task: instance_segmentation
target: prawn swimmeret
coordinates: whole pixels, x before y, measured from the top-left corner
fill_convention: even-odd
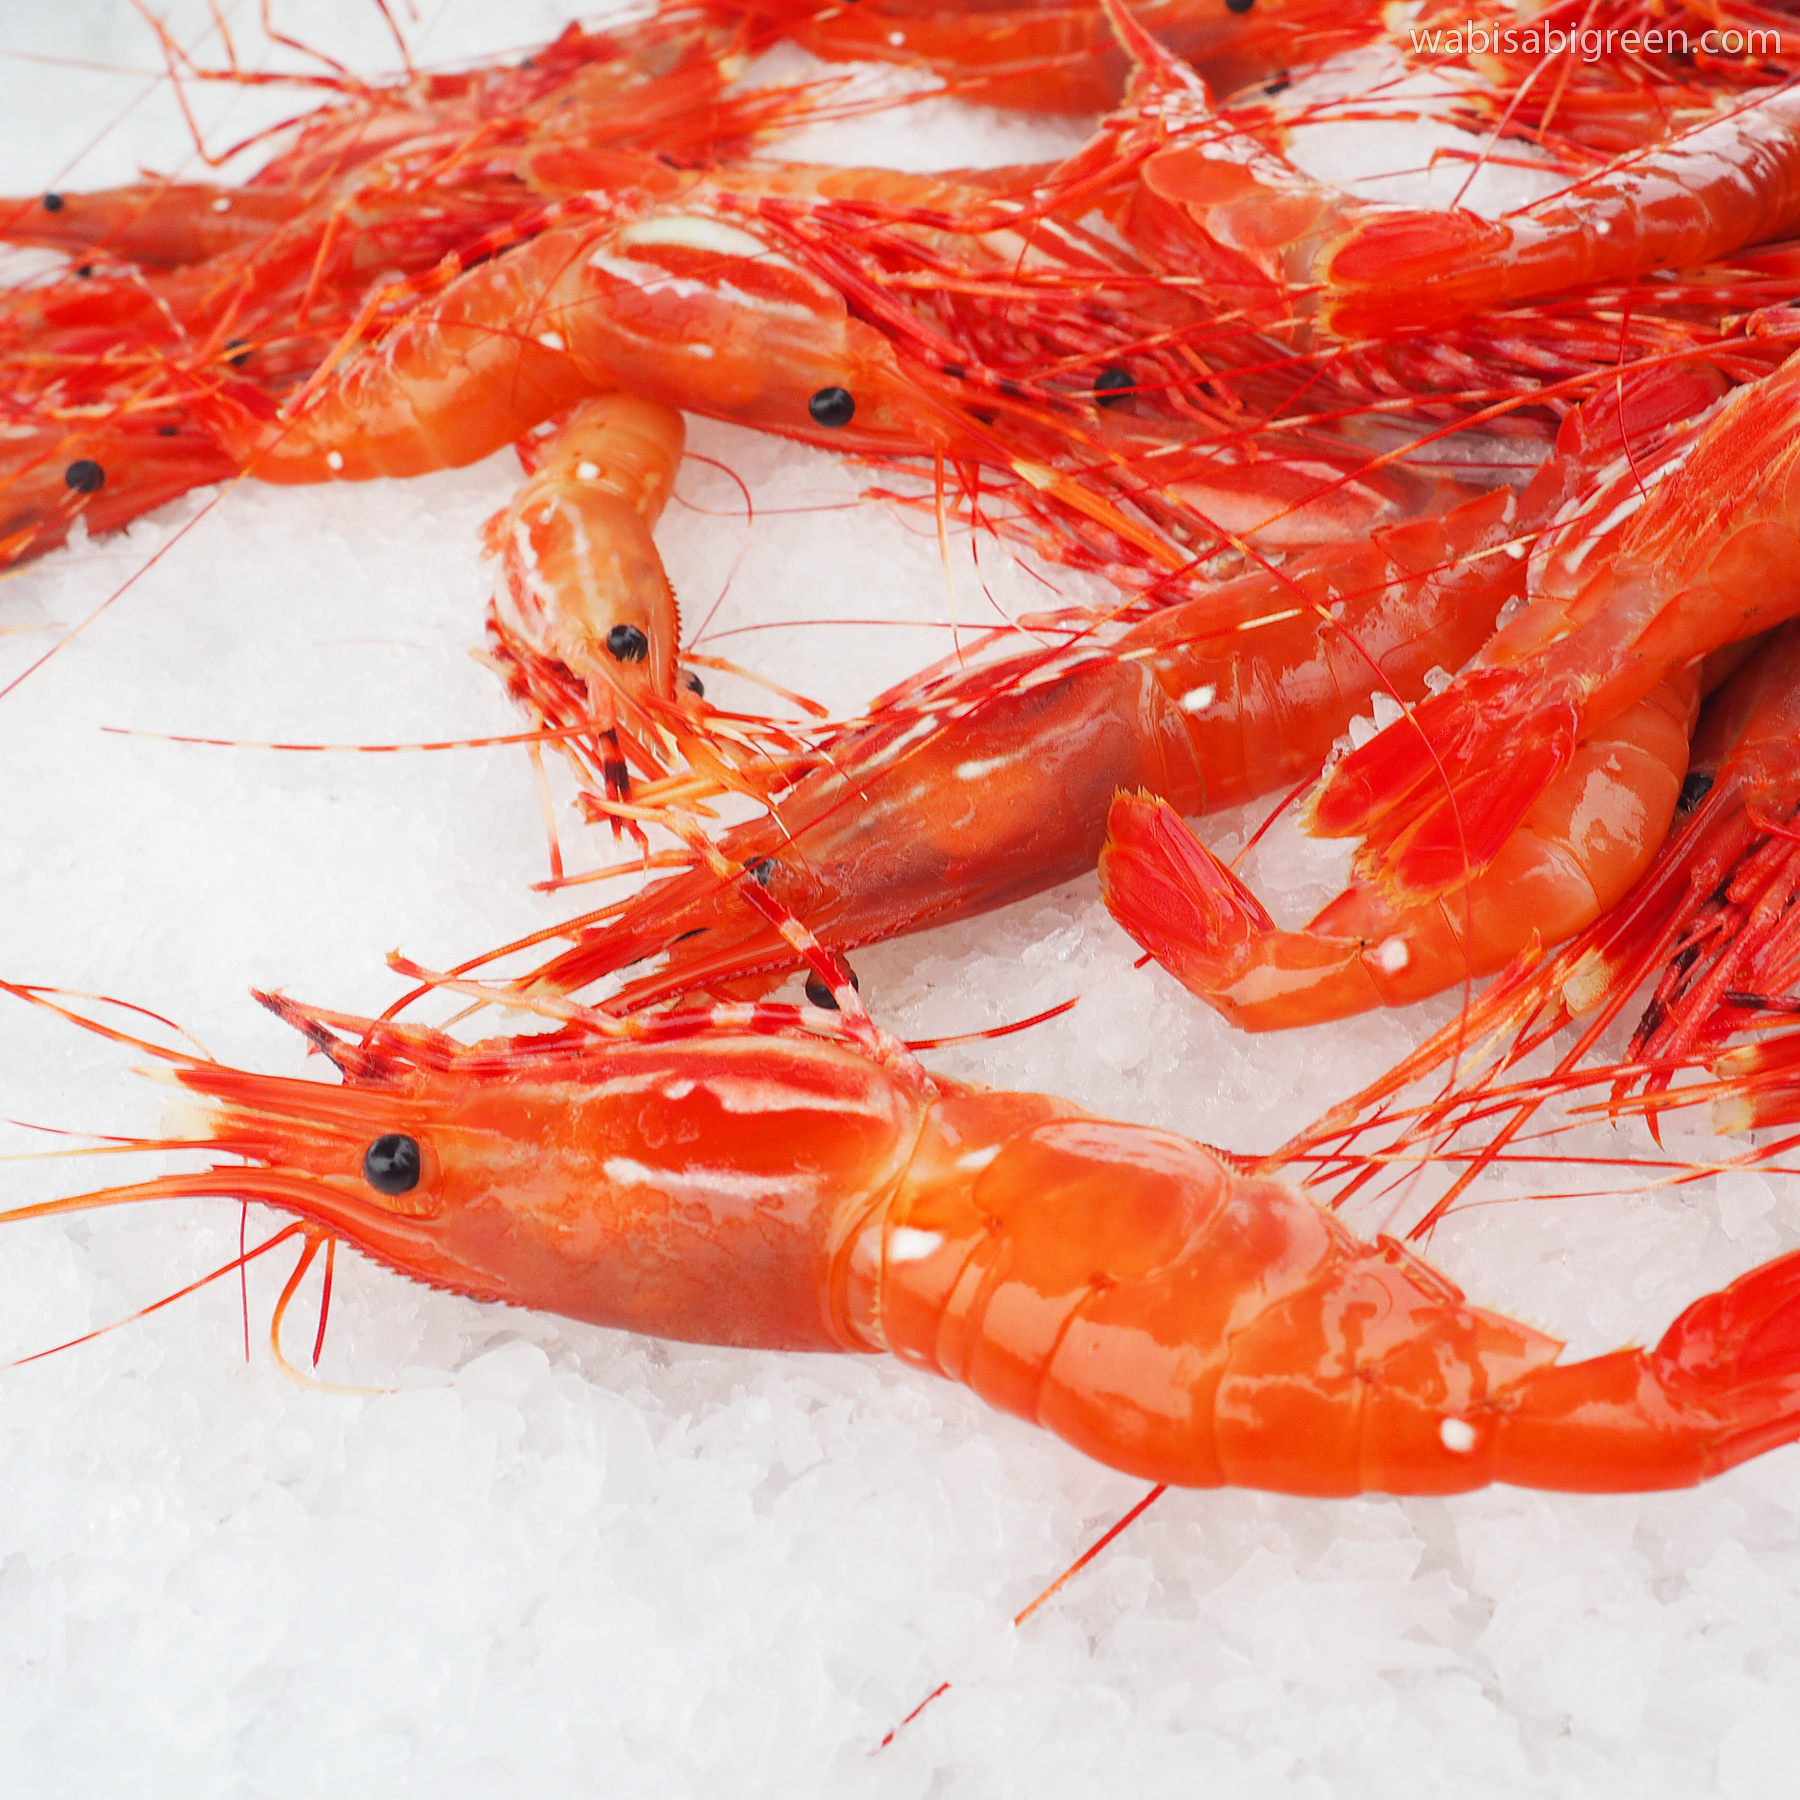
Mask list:
[[[1114,1467],[1161,1482],[1326,1495],[1459,1492],[1497,1481],[1577,1492],[1687,1486],[1800,1435],[1800,1252],[1775,1260],[1688,1307],[1656,1345],[1561,1365],[1555,1339],[1467,1302],[1454,1284],[1387,1238],[1366,1244],[1287,1182],[1238,1173],[1231,1158],[1162,1130],[1107,1121],[1046,1095],[979,1090],[929,1076],[863,1013],[842,968],[817,959],[842,1010],[735,1006],[628,1020],[578,1010],[552,1034],[463,1045],[427,1028],[357,1020],[264,999],[339,1066],[342,1086],[260,1076],[141,1042],[208,1111],[194,1143],[245,1160],[13,1210],[7,1221],[182,1195],[261,1201],[298,1217],[310,1258],[328,1237],[437,1287],[657,1336],[744,1347],[890,1354],[953,1379]]]

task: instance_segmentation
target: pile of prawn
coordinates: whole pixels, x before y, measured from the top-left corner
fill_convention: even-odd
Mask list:
[[[607,35],[571,30],[525,64],[364,89],[307,118],[245,187],[166,183],[0,202],[0,239],[69,252],[68,271],[6,295],[3,557],[18,562],[221,478],[301,483],[412,476],[518,446],[527,479],[489,525],[492,663],[653,877],[627,899],[434,973],[376,1020],[263,997],[336,1067],[337,1084],[261,1077],[130,1034],[25,983],[5,991],[151,1056],[203,1107],[193,1135],[133,1142],[230,1160],[9,1212],[18,1219],[183,1195],[261,1201],[293,1216],[303,1254],[276,1314],[337,1242],[459,1293],[694,1342],[899,1355],[1153,1482],[1316,1494],[1453,1492],[1495,1481],[1585,1491],[1684,1486],[1800,1436],[1800,1254],[1779,1258],[1689,1305],[1654,1346],[1562,1364],[1555,1339],[1475,1304],[1398,1240],[1355,1236],[1321,1196],[1378,1178],[1361,1133],[1388,1132],[1383,1158],[1441,1153],[1496,1119],[1489,1158],[1551,1098],[1594,1086],[1619,1117],[1711,1101],[1728,1130],[1800,1118],[1795,1040],[1800,554],[1800,100],[1785,62],[1656,52],[1620,65],[1450,55],[1423,72],[1389,61],[1342,102],[1290,99],[1306,69],[1375,45],[1379,11],[1265,0],[1241,13],[1152,0],[975,11],[883,0],[851,8],[673,5]],[[1274,1156],[1255,1161],[1035,1094],[984,1091],[932,1074],[864,1009],[845,951],[1016,900],[1096,867],[1111,912],[1199,1001],[1258,1031],[1402,1004],[1505,970],[1443,1036]],[[652,534],[683,455],[685,411],[846,450],[908,506],[1113,585],[1116,601],[1019,622],[832,724],[724,710],[707,698]],[[823,58],[905,54],[985,102],[1102,112],[1084,146],[1054,164],[925,176],[778,163],[771,137],[848,102],[836,78],[747,85],[755,55],[789,35]],[[1362,198],[1309,176],[1287,152],[1303,124],[1384,98],[1533,166],[1546,191],[1500,219]],[[1285,931],[1184,820],[1286,791],[1315,834],[1359,839],[1350,885],[1305,928]],[[537,1013],[543,1030],[471,1041],[403,1015],[425,995]],[[1520,1061],[1599,1009],[1552,1075],[1513,1079]],[[1652,985],[1623,1057],[1606,1031]],[[727,799],[759,815],[709,835]],[[1434,1098],[1394,1098],[1448,1065]],[[767,997],[797,971],[807,1000]]]

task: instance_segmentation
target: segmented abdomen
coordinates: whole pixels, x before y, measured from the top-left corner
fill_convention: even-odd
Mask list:
[[[1389,1241],[1367,1246],[1287,1184],[1235,1174],[1216,1154],[1169,1133],[1075,1115],[1014,1117],[1021,1095],[968,1095],[940,1101],[931,1133],[882,1220],[879,1283],[851,1281],[853,1322],[905,1360],[965,1382],[992,1404],[1038,1423],[1098,1460],[1147,1478],[1189,1486],[1240,1485],[1307,1494],[1461,1491],[1489,1481],[1487,1403],[1511,1381],[1554,1358],[1557,1344],[1529,1328],[1470,1306],[1453,1285]]]

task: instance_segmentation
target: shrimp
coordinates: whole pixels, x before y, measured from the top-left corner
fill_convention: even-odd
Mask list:
[[[739,1006],[627,1021],[578,1009],[552,1034],[464,1045],[426,1028],[346,1018],[263,997],[339,1067],[343,1085],[265,1077],[93,1028],[154,1055],[205,1110],[189,1144],[233,1161],[9,1211],[9,1221],[180,1196],[264,1201],[298,1219],[308,1265],[322,1241],[341,1239],[407,1276],[473,1297],[688,1342],[842,1353],[885,1353],[956,1381],[1110,1466],[1163,1483],[1325,1495],[1462,1492],[1495,1481],[1585,1493],[1689,1486],[1800,1435],[1800,1359],[1793,1348],[1800,1252],[1777,1259],[1689,1306],[1655,1345],[1561,1365],[1553,1337],[1467,1302],[1455,1285],[1387,1237],[1367,1244],[1288,1183],[1238,1172],[1228,1157],[1165,1131],[1107,1121],[1044,1094],[982,1090],[928,1075],[862,1012],[840,966],[819,957],[844,1012]]]
[[[1117,101],[1129,66],[1098,3],[950,7],[890,0],[831,6],[762,0],[753,15],[771,15],[811,52],[827,59],[879,60],[923,64],[944,77],[958,97],[977,103],[1047,112],[1083,113],[1101,110]],[[1202,0],[1142,0],[1132,9],[1139,24],[1192,63],[1223,92],[1359,47],[1381,30],[1378,8],[1321,6],[1316,0],[1265,0],[1221,9]]]
[[[615,731],[621,710],[643,730],[672,709],[676,693],[675,645],[679,642],[679,611],[650,534],[670,494],[686,435],[680,412],[627,393],[583,401],[547,438],[531,445],[531,478],[483,528],[488,550],[499,558],[493,613],[495,637],[516,663],[524,653],[559,662],[584,681],[596,730]]]
[[[1450,503],[1442,511],[1247,573],[1138,622],[1108,643],[1087,634],[1061,650],[1034,649],[909,686],[879,701],[867,719],[819,745],[816,767],[775,803],[774,817],[731,828],[719,842],[833,949],[841,950],[986,910],[1087,872],[1096,865],[1114,792],[1145,789],[1190,816],[1305,781],[1375,691],[1420,695],[1433,668],[1455,667],[1487,638],[1500,609],[1522,593],[1526,546],[1614,458],[1622,435],[1650,435],[1718,389],[1709,370],[1656,369],[1568,416],[1555,454],[1520,497],[1504,490]],[[660,999],[685,987],[796,966],[792,946],[699,867],[650,885],[626,902],[561,929],[575,943],[539,970],[538,979],[569,990],[662,951],[666,964],[623,990],[633,1003]]]
[[[1656,268],[1700,265],[1747,245],[1778,238],[1800,226],[1800,97],[1789,87],[1722,100],[1708,116],[1496,221],[1464,211],[1428,211],[1358,200],[1306,177],[1233,117],[1216,113],[1203,82],[1134,24],[1116,0],[1105,2],[1137,65],[1133,93],[1106,129],[1137,178],[1119,191],[1114,210],[1127,237],[1155,264],[1203,276],[1249,314],[1279,324],[1297,315],[1315,332],[1346,341],[1429,329],[1492,307],[1581,284],[1630,278]]]
[[[1579,742],[1631,706],[1667,676],[1718,647],[1767,629],[1800,611],[1800,435],[1794,426],[1800,359],[1792,356],[1767,378],[1732,391],[1692,429],[1620,462],[1595,521],[1583,516],[1547,536],[1533,561],[1530,605],[1502,629],[1453,684],[1334,766],[1308,804],[1307,827],[1320,835],[1361,835],[1357,872],[1400,900],[1425,899],[1487,866],[1547,785],[1568,765]]]
[[[1279,574],[1257,571],[1155,615],[1108,645],[1081,638],[1064,650],[1033,649],[910,687],[816,749],[817,766],[773,805],[774,817],[731,828],[720,844],[826,942],[840,950],[999,906],[1092,869],[1103,841],[1107,805],[1119,785],[1149,786],[1189,812],[1230,804],[1306,776],[1378,682],[1420,692],[1428,670],[1480,642],[1519,581],[1521,565],[1505,552],[1518,536],[1515,497],[1496,492],[1349,547],[1294,557]],[[638,1004],[696,985],[795,967],[793,945],[701,868],[650,885],[622,907],[561,929],[576,941],[536,978],[568,990],[664,949],[666,965],[624,990]]]
[[[1167,803],[1145,795],[1115,798],[1099,866],[1102,893],[1112,917],[1190,990],[1243,1030],[1280,1029],[1412,1002],[1500,968],[1536,939],[1555,943],[1584,928],[1621,898],[1661,845],[1681,791],[1697,697],[1697,677],[1690,671],[1665,683],[1579,747],[1569,767],[1551,784],[1494,861],[1463,889],[1414,907],[1396,907],[1369,884],[1353,883],[1299,931],[1281,932],[1248,889],[1193,835]]]

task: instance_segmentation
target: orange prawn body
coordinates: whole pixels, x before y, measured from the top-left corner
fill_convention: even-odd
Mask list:
[[[686,431],[680,412],[634,395],[611,394],[584,402],[547,438],[530,444],[531,476],[506,507],[483,528],[489,549],[500,558],[494,602],[496,634],[565,666],[586,683],[597,728],[611,729],[620,705],[636,716],[674,701],[680,614],[650,533],[672,490]]]
[[[1454,1285],[1390,1241],[1366,1244],[1285,1182],[1241,1174],[1221,1155],[1162,1130],[1108,1122],[1045,1095],[981,1091],[931,1079],[861,1017],[742,1007],[676,1016],[621,1040],[574,1023],[547,1037],[460,1046],[427,1030],[343,1020],[272,1001],[341,1065],[344,1086],[265,1078],[165,1051],[178,1083],[208,1102],[211,1144],[248,1161],[18,1210],[13,1219],[182,1193],[262,1200],[418,1279],[474,1296],[689,1341],[793,1350],[886,1352],[953,1379],[1119,1469],[1161,1481],[1323,1495],[1457,1492],[1495,1480],[1586,1492],[1688,1485],[1800,1433],[1800,1374],[1792,1347],[1800,1256],[1782,1258],[1690,1308],[1656,1347],[1559,1367],[1553,1338],[1468,1303]],[[334,1035],[331,1025],[362,1025],[360,1043]]]
[[[419,309],[290,419],[240,429],[247,465],[262,480],[291,483],[411,475],[477,461],[584,398],[621,388],[674,407],[854,450],[917,450],[931,440],[920,424],[920,402],[880,334],[850,316],[841,297],[737,224],[698,207],[551,231],[462,277],[435,303]],[[837,411],[813,398],[829,390],[849,398]]]

